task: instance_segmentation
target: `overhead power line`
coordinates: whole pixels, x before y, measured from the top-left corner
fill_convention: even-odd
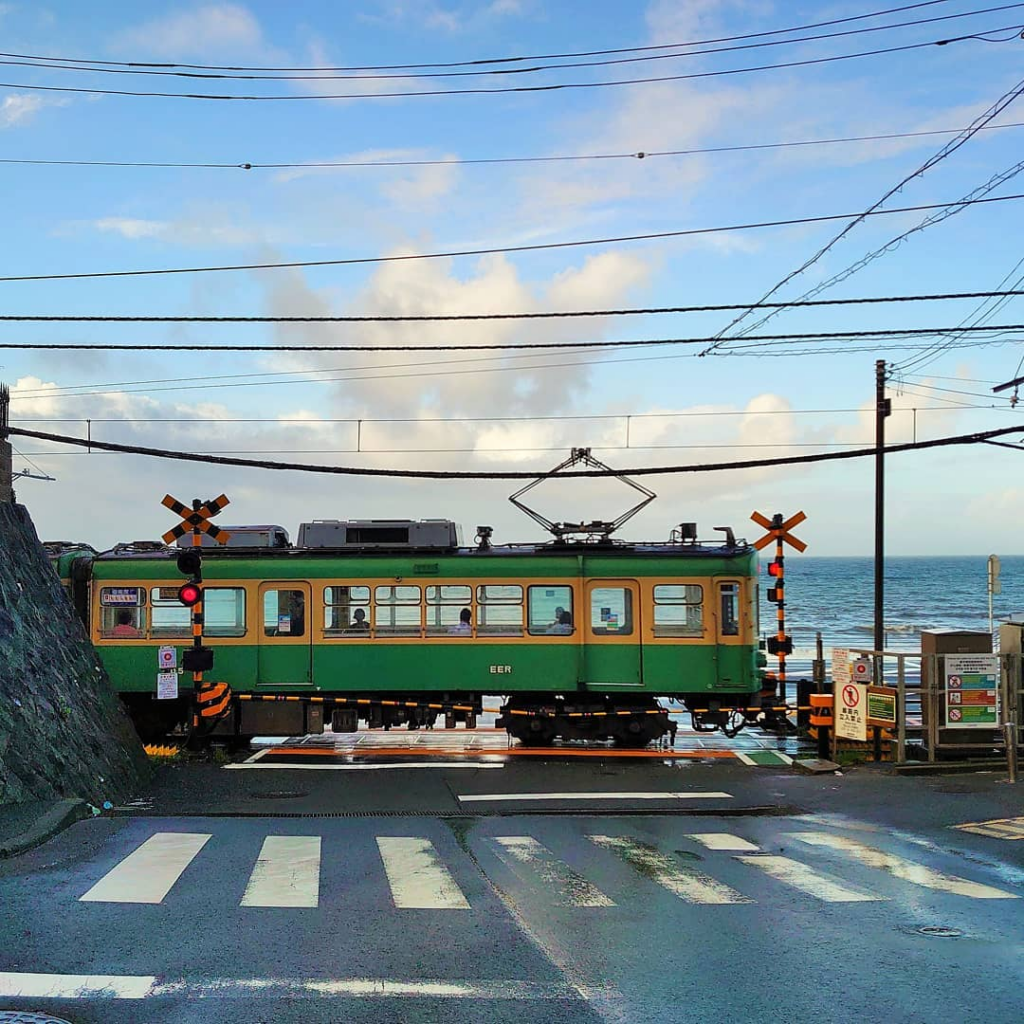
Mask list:
[[[321,474],[412,479],[465,480],[495,480],[534,479],[552,476],[546,472],[510,471],[500,472],[392,469],[345,466],[328,466],[200,454],[108,442],[10,427],[8,431],[10,435],[106,451],[140,455],[185,462]],[[877,449],[871,447],[849,451],[817,453],[808,455],[720,463],[632,468],[615,470],[568,471],[557,474],[559,479],[665,475],[760,468],[816,463],[874,456]],[[1024,424],[968,434],[887,446],[886,454],[978,443],[1009,434],[1024,432]]]
[[[784,62],[718,70],[615,80],[570,82],[498,87],[478,86],[459,89],[419,89],[341,93],[239,94],[196,93],[38,85],[26,83],[0,83],[0,88],[76,94],[219,101],[270,102],[291,101],[362,100],[398,98],[487,95],[601,88],[713,78],[773,70],[819,65],[953,44],[972,40],[996,43],[1011,40],[988,38],[992,33],[1018,31],[1020,25],[1008,25],[977,33],[871,50]]]
[[[859,305],[958,300],[981,298],[1010,297],[1024,295],[1024,288],[1010,290],[861,297],[773,303],[741,303],[662,307],[638,307],[592,310],[548,311],[452,314],[272,315],[197,315],[43,314],[0,314],[0,322],[215,323],[378,323],[443,322],[603,317],[656,314],[677,314],[745,309]]]
[[[422,352],[547,350],[552,351],[610,349],[705,344],[715,338],[704,337],[560,342],[429,344],[341,345],[224,344],[217,345],[182,343],[106,343],[14,342],[0,343],[0,349],[77,351],[81,350],[134,351],[268,352]],[[1024,323],[963,327],[959,325],[947,327],[896,328],[853,331],[816,332],[744,336],[743,341],[750,343],[773,342],[798,343],[825,340],[879,338],[905,338],[975,332],[1024,331]]]
[[[428,166],[458,166],[654,159],[723,153],[744,152],[894,140],[958,134],[965,129],[952,129],[900,132],[782,142],[619,153],[573,154],[471,158],[456,157],[432,159],[309,161],[271,163],[263,162],[194,162],[12,158],[0,158],[0,165],[67,166],[168,169],[300,170],[421,167]],[[1024,122],[1012,122],[996,125],[986,125],[982,130],[988,131],[1024,127]]]
[[[843,220],[855,217],[859,219],[943,208],[953,205],[962,206],[1009,202],[1024,198],[1024,193],[1004,196],[980,198],[966,202],[962,200],[897,208],[881,209],[853,214],[849,213],[793,218],[702,228],[697,228],[580,240],[423,253],[398,254],[388,256],[360,257],[307,261],[293,261],[253,264],[218,265],[191,267],[0,276],[0,282],[46,281],[150,276],[219,272],[286,269],[373,264],[539,251],[657,240]]]
[[[86,58],[57,57],[34,54],[0,53],[4,57],[56,61],[67,63],[86,63],[131,68],[181,68],[203,70],[246,71],[345,71],[390,70],[442,67],[456,67],[535,60],[584,57],[679,48],[758,38],[855,22],[916,9],[936,6],[950,0],[926,0],[921,2],[845,17],[779,29],[693,41],[596,50],[507,56],[495,58],[479,58],[449,62],[431,62],[408,64],[302,67],[279,67],[232,65],[210,65],[167,62],[115,61]]]
[[[474,67],[470,69],[416,70],[378,69],[379,73],[352,72],[272,73],[240,73],[233,71],[176,70],[164,67],[111,66],[97,62],[92,67],[83,62],[61,62],[45,58],[17,59],[0,57],[0,65],[41,68],[89,74],[152,76],[228,81],[379,81],[535,74],[544,72],[669,60],[835,39],[933,24],[1021,8],[1024,3],[1017,2],[963,12],[837,31],[698,49],[627,56],[607,56],[600,59],[529,65],[519,62],[512,66]]]
[[[819,261],[868,216],[879,211],[885,203],[914,179],[922,176],[929,170],[950,156],[969,141],[985,125],[990,123],[1008,106],[1024,92],[1024,79],[1000,97],[962,132],[910,173],[904,176],[864,211],[851,219],[838,233],[806,260],[783,277],[762,296],[760,301],[768,300],[792,280],[805,272]],[[712,349],[725,343],[725,336],[734,328],[740,325],[753,311],[748,310],[735,317],[720,333],[720,339],[712,345]],[[966,202],[975,202],[974,198]]]

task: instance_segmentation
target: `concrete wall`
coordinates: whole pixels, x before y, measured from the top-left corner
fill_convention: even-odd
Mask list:
[[[106,800],[116,803],[137,792],[149,773],[147,760],[137,736],[115,693],[41,546],[26,508],[0,501],[0,804],[35,799],[79,797],[99,806]]]

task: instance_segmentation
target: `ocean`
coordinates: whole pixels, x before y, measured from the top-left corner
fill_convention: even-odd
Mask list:
[[[788,677],[807,676],[817,631],[821,631],[827,659],[830,646],[873,648],[874,594],[872,557],[810,557],[793,553],[787,548],[785,560],[786,630],[794,639],[794,656],[786,661]],[[887,650],[920,650],[921,631],[950,628],[988,631],[987,556],[890,556],[885,563],[884,618]],[[996,635],[1001,617],[1024,614],[1024,556],[1000,556],[1002,592],[993,598]],[[762,636],[772,632],[777,608],[765,596],[771,582],[763,559],[760,579]],[[916,675],[916,660],[907,661],[908,679],[912,666]],[[769,669],[775,669],[776,659],[769,656]]]

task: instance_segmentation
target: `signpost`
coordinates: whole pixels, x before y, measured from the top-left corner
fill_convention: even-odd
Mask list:
[[[835,706],[835,737],[867,742],[867,685],[851,682],[837,688]]]
[[[885,728],[894,727],[897,723],[897,692],[894,688],[878,686],[868,686],[866,717],[868,727],[875,728]]]
[[[946,655],[945,662],[946,727],[995,729],[999,727],[999,656],[992,654]]]

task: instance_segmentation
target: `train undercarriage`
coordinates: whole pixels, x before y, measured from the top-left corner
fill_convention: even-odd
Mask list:
[[[476,728],[478,716],[485,710],[482,695],[441,694],[428,700],[413,694],[365,697],[246,693],[234,694],[223,717],[201,723],[200,732],[207,737],[244,741],[256,735],[301,735],[322,733],[328,726],[335,732],[356,732],[362,723],[368,729],[417,728]],[[527,694],[509,698],[501,704],[494,724],[526,746],[549,746],[557,739],[583,741],[613,741],[617,746],[640,749],[667,736],[674,738],[678,723],[669,715],[673,710],[652,697],[583,694],[571,697]],[[731,695],[729,700],[687,693],[674,698],[676,709],[689,712],[696,732],[721,732],[732,737],[757,717],[750,708],[753,695]],[[190,714],[188,697],[158,702],[148,695],[125,695],[125,704],[142,740],[156,743],[170,735],[187,733]]]

